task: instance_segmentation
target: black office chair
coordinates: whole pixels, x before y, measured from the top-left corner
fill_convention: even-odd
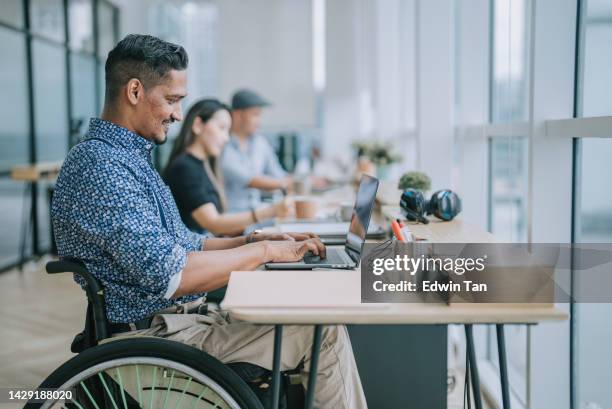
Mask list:
[[[268,380],[270,372],[258,366],[247,363],[234,363],[226,365],[201,350],[173,341],[152,337],[136,337],[105,341],[110,337],[109,324],[105,314],[104,288],[87,270],[82,262],[72,259],[48,262],[45,268],[49,274],[68,272],[74,273],[84,280],[88,303],[83,331],[76,335],[71,345],[71,351],[79,354],[56,369],[39,387],[72,393],[70,397],[57,395],[51,396],[45,403],[44,407],[93,408],[117,407],[130,408],[177,406],[183,404],[187,407],[232,408],[262,408],[262,402],[268,406],[271,393]],[[280,407],[301,408],[303,399],[287,406],[286,399],[293,402],[296,398],[294,392],[287,398],[287,388],[294,377],[292,373],[284,373],[285,387]],[[40,407],[40,403],[30,402],[26,408]]]

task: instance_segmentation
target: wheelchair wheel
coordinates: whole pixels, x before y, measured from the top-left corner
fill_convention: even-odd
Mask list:
[[[180,343],[159,338],[129,338],[110,342],[88,349],[65,363],[57,369],[40,385],[39,389],[53,389],[64,395],[55,400],[29,402],[24,408],[66,408],[90,409],[175,408],[262,409],[262,405],[248,386],[229,368],[213,357],[197,349]]]

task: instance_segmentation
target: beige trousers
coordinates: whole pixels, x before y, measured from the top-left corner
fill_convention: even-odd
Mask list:
[[[232,322],[224,311],[209,311],[208,315],[190,314],[159,314],[155,316],[150,329],[121,333],[120,337],[141,335],[162,337],[189,345],[204,351],[225,363],[240,362],[247,362],[272,370],[274,327],[270,325],[257,325],[241,322]],[[330,409],[359,409],[367,407],[347,330],[344,326],[330,326],[323,326],[314,404],[315,408]],[[304,368],[302,372],[302,383],[306,389],[309,370],[312,344],[314,332],[313,326],[302,326],[288,325],[283,327],[283,333],[281,359],[281,371],[293,369],[304,359]]]

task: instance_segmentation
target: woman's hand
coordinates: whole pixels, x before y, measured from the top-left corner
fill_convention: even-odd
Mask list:
[[[273,241],[305,241],[311,239],[316,239],[320,241],[319,236],[313,233],[252,233],[248,242]]]
[[[294,214],[294,204],[292,199],[286,197],[280,201],[272,205],[274,216],[281,218],[283,218]]]

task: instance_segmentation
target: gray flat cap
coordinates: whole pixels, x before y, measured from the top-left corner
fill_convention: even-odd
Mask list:
[[[271,105],[270,102],[261,97],[260,95],[253,91],[248,89],[240,89],[233,94],[232,101],[232,109],[237,110],[241,109],[245,109],[253,107],[263,107]]]

